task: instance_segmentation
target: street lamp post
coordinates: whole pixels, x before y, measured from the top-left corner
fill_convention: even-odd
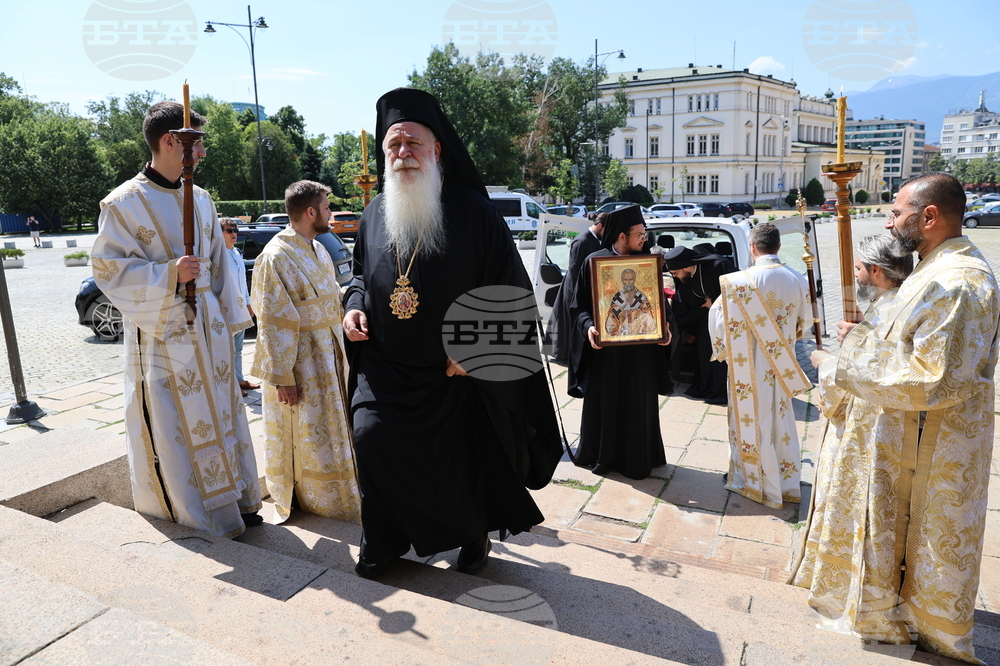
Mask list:
[[[241,38],[247,46],[250,53],[253,78],[255,113],[256,121],[259,165],[263,204],[263,213],[268,213],[269,209],[267,197],[263,155],[264,140],[261,134],[260,109],[259,103],[255,59],[255,42],[254,37],[255,29],[269,28],[263,17],[259,17],[256,22],[252,21],[251,8],[248,4],[248,24],[236,24],[207,21],[204,32],[212,34],[216,32],[212,24],[227,26],[234,30]],[[249,44],[237,28],[247,28],[250,36]]]
[[[594,100],[595,104],[594,123],[594,163],[595,197],[594,202],[596,207],[599,202],[600,188],[600,181],[598,176],[599,166],[599,157],[598,153],[599,143],[599,102],[598,77],[599,65],[598,58],[601,56],[609,56],[617,53],[620,60],[625,58],[623,50],[619,50],[605,53],[598,53],[598,40],[595,38],[594,80]]]

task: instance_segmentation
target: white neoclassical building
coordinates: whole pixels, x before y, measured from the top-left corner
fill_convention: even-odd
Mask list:
[[[610,74],[599,86],[601,103],[609,103],[618,85],[619,77],[624,77],[630,104],[625,126],[615,130],[602,151],[626,165],[631,183],[645,185],[651,192],[661,187],[663,200],[778,202],[791,190],[800,188],[817,176],[832,197],[833,183],[820,176],[820,164],[835,161],[836,102],[831,91],[823,98],[803,96],[792,81],[716,67],[691,65],[682,67]],[[867,151],[849,151],[847,160],[862,159],[866,171],[856,181],[878,183],[871,175],[882,168],[883,153]]]

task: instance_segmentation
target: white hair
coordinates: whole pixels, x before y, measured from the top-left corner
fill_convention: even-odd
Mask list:
[[[443,178],[442,166],[439,162],[422,169],[414,158],[405,158],[396,161],[391,167],[387,166],[384,175],[384,189],[381,210],[385,216],[386,228],[391,246],[406,262],[416,248],[422,258],[441,253],[446,243],[441,193]]]

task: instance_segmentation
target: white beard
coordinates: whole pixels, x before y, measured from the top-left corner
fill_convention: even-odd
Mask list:
[[[442,253],[446,243],[441,194],[443,178],[440,162],[423,169],[386,169],[384,176],[384,194],[382,204],[390,246],[404,259],[410,257],[416,248],[422,258]],[[417,163],[408,158],[395,162],[396,168]]]
[[[875,298],[877,289],[874,284],[858,284],[856,288],[857,300],[862,301],[873,301]]]

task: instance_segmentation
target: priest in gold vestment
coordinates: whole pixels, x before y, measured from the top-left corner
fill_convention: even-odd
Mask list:
[[[793,583],[810,588],[810,605],[835,628],[887,643],[906,644],[916,641],[922,648],[977,664],[972,636],[986,513],[986,502],[994,429],[994,386],[1000,294],[990,266],[969,239],[960,235],[966,196],[959,182],[947,174],[932,173],[910,180],[900,191],[887,222],[898,255],[916,251],[921,260],[891,300],[878,308],[876,321],[839,325],[844,342],[835,369],[834,384],[851,396],[841,408],[842,432],[837,447],[842,461],[830,470],[835,477],[825,482],[820,473],[816,483],[826,485],[824,501],[815,508],[801,564],[793,575]]]
[[[183,127],[183,108],[175,102],[161,102],[148,109],[142,128],[153,160],[135,177],[117,188],[102,201],[98,234],[92,250],[94,279],[104,294],[121,311],[124,319],[124,390],[126,438],[135,510],[228,538],[241,534],[247,525],[260,524],[261,499],[257,471],[243,401],[233,373],[233,333],[251,326],[246,304],[233,278],[214,204],[205,190],[194,187],[194,255],[184,256],[181,182],[181,146],[168,132]],[[191,329],[187,327],[184,283],[196,280],[197,313]],[[200,140],[193,149],[196,161],[206,154]],[[193,112],[192,125],[201,126],[205,120]]]
[[[360,498],[355,471],[347,398],[347,371],[342,328],[343,310],[334,265],[324,246],[314,240],[317,234],[329,231],[329,188],[313,181],[299,181],[286,188],[285,204],[291,223],[270,241],[255,262],[251,301],[259,322],[252,374],[264,381],[263,410],[265,433],[266,481],[280,522],[288,518],[294,499],[304,511],[342,520],[360,522]]]

